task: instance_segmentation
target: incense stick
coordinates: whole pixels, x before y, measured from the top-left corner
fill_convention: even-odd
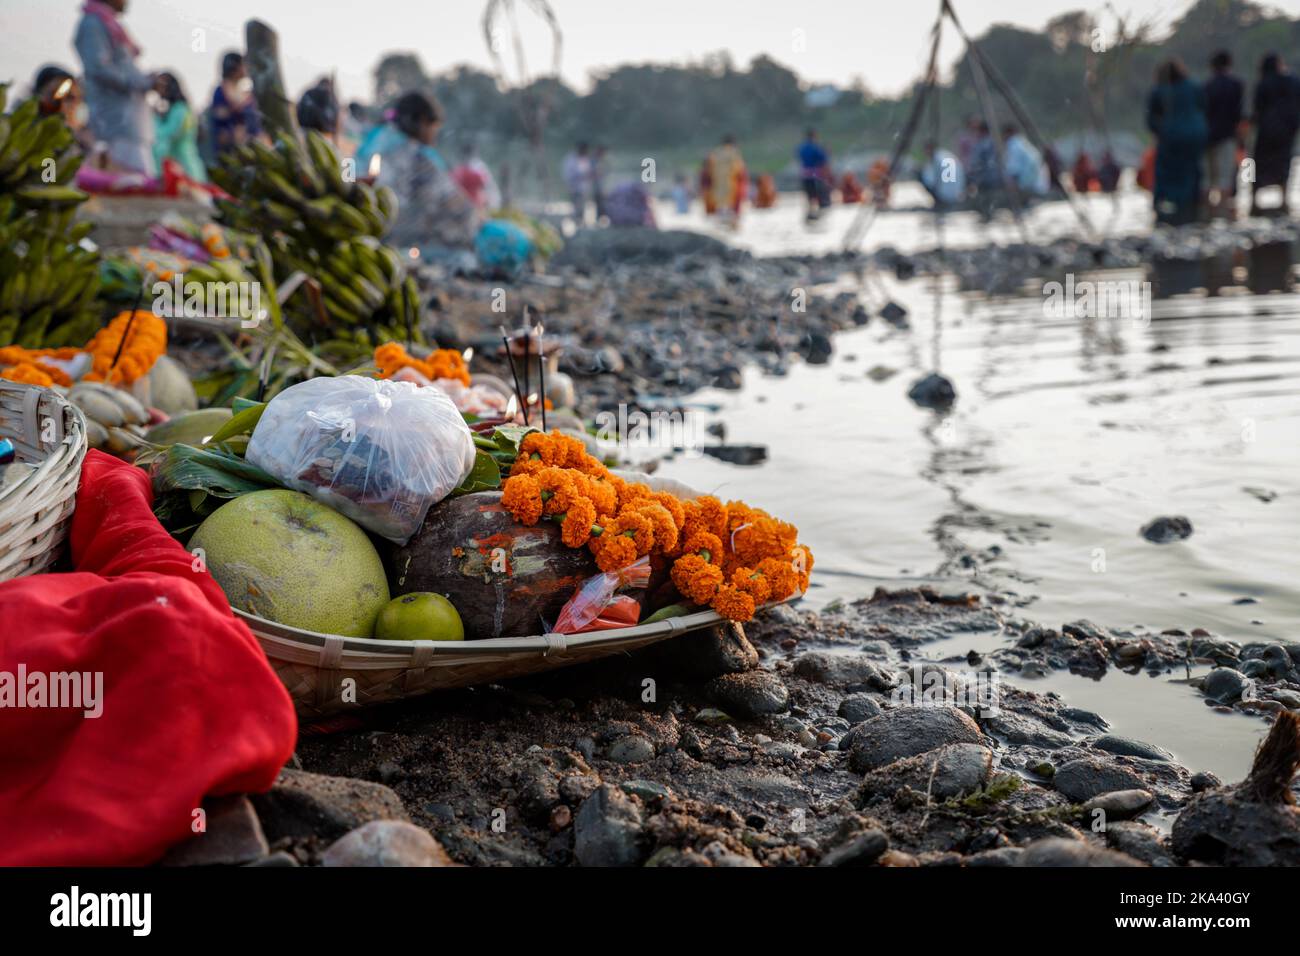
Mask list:
[[[526,407],[521,394],[518,377],[513,360],[509,336],[503,326],[499,328],[506,351],[506,356],[509,364],[516,395],[520,407]],[[525,418],[527,423],[527,417],[525,411]]]
[[[536,327],[539,343],[539,379],[541,416],[543,433],[547,430],[546,417],[546,391],[544,366],[545,368],[545,355],[543,335],[544,327],[539,323]]]
[[[111,378],[111,373],[116,366],[121,356],[138,312],[143,300],[145,287],[152,273],[144,277],[135,302],[130,314],[117,348],[106,379]]]

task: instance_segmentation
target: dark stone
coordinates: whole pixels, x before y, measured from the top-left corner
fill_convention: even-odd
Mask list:
[[[752,718],[784,712],[789,707],[789,692],[781,678],[773,672],[764,670],[756,670],[745,673],[725,675],[711,681],[707,689],[710,696],[729,713],[741,717]]]
[[[879,829],[872,829],[857,834],[844,843],[827,852],[819,862],[819,866],[832,867],[846,867],[869,866],[876,862],[889,847],[888,837]]]
[[[884,766],[900,759],[926,753],[948,744],[967,743],[982,744],[984,739],[975,721],[957,708],[943,706],[921,706],[895,709],[859,724],[847,733],[840,743],[840,750],[849,749],[852,770],[863,772]]]
[[[733,464],[744,466],[751,466],[760,464],[767,460],[768,454],[767,446],[761,445],[705,445],[700,448],[706,455]]]
[[[956,391],[950,380],[937,373],[932,373],[913,383],[907,395],[919,407],[943,410],[951,407],[956,398]]]
[[[1163,544],[1187,538],[1192,534],[1192,526],[1188,518],[1181,516],[1162,516],[1151,521],[1140,529],[1140,534],[1149,541],[1159,544]]]
[[[1057,791],[1073,802],[1082,803],[1096,796],[1113,791],[1145,789],[1146,782],[1134,771],[1099,757],[1083,757],[1066,763],[1058,767],[1053,777],[1053,784]]]
[[[594,867],[638,865],[642,858],[641,837],[642,815],[639,805],[620,790],[604,784],[583,802],[574,819],[574,855],[580,865]]]
[[[1174,760],[1173,754],[1161,747],[1131,738],[1113,734],[1107,734],[1091,742],[1094,748],[1118,755],[1134,756],[1152,760],[1170,762]]]
[[[641,652],[651,667],[662,667],[676,677],[689,680],[703,680],[726,674],[744,672],[757,667],[759,658],[756,650],[746,637],[743,627],[739,624],[728,622],[714,627],[688,633],[669,640],[658,642]]]
[[[1076,839],[1054,837],[1038,840],[1026,846],[1016,865],[1022,867],[1141,867],[1142,863],[1120,852],[1100,848]]]
[[[159,863],[163,866],[238,865],[261,859],[269,853],[269,845],[253,806],[246,796],[238,795],[204,800],[205,830],[172,847]]]
[[[876,696],[864,693],[850,695],[842,700],[837,711],[838,715],[846,720],[853,726],[882,713],[882,708]]]
[[[284,768],[273,787],[267,793],[251,795],[251,799],[267,837],[272,842],[285,838],[315,837],[336,838],[373,820],[408,820],[407,814],[398,795],[383,785],[351,778],[334,777]]]

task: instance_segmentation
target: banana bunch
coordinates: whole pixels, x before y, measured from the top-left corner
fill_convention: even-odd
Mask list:
[[[293,270],[313,276],[321,283],[323,305],[333,325],[364,329],[382,327],[404,330],[408,323],[413,329],[418,325],[419,301],[417,283],[408,274],[399,254],[373,237],[362,235],[338,242],[322,253],[313,250],[304,257],[288,251],[284,257]]]
[[[224,220],[237,229],[267,235],[277,231],[293,239],[295,246],[322,249],[361,234],[381,238],[387,231],[396,212],[396,197],[391,189],[344,179],[344,162],[326,138],[311,130],[303,143],[284,133],[279,134],[273,147],[256,140],[227,153],[212,174],[214,182],[238,200],[218,203]]]
[[[67,392],[67,398],[81,410],[86,420],[88,444],[93,448],[99,448],[115,455],[121,455],[140,448],[150,417],[143,405],[130,393],[99,382],[78,381]]]
[[[74,223],[75,207],[89,197],[66,184],[72,181],[81,159],[71,153],[73,135],[59,116],[40,117],[38,101],[29,98],[9,115],[0,115],[0,346],[16,343],[25,347],[79,345],[91,336],[99,325],[98,254],[79,245],[93,227],[90,223]],[[0,112],[6,107],[8,88],[0,84]]]
[[[247,143],[226,156],[213,174],[214,182],[239,199],[218,201],[222,219],[229,227],[266,236],[276,282],[281,282],[300,271],[320,282],[324,307],[333,329],[347,328],[349,337],[359,332],[369,342],[372,331],[376,340],[418,329],[418,290],[398,252],[380,242],[396,213],[396,197],[389,187],[377,188],[344,178],[344,164],[330,142],[316,131],[309,131],[303,142],[280,132],[273,147],[260,142]],[[304,298],[297,297],[285,317],[301,332],[319,331],[319,317],[313,314]]]
[[[255,303],[250,296],[239,291],[250,289],[254,284],[262,281],[260,276],[251,271],[246,263],[233,257],[214,259],[205,264],[191,264],[182,272],[184,302],[174,303],[173,308],[178,315],[183,309],[186,313],[217,315],[228,318],[251,319]],[[261,295],[268,298],[274,294],[274,287],[262,287]],[[264,300],[259,304],[269,312],[270,303]],[[229,283],[235,283],[233,297]]]

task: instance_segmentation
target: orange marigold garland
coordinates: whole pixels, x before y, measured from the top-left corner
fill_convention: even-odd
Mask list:
[[[390,378],[403,368],[412,368],[430,380],[447,379],[458,381],[468,387],[471,383],[471,376],[462,354],[454,349],[439,349],[432,352],[427,359],[420,359],[410,355],[402,344],[397,342],[389,342],[377,347],[374,352],[374,361],[382,378]]]
[[[151,371],[158,358],[166,352],[167,340],[167,329],[165,321],[149,311],[136,310],[132,319],[132,312],[123,312],[115,317],[91,339],[84,350],[91,355],[92,369],[83,377],[89,381],[100,381],[115,386],[130,385]],[[127,341],[122,347],[123,336]]]
[[[588,453],[580,438],[560,433],[531,432],[522,440],[519,454],[503,487],[502,505],[521,523],[532,526],[545,517],[560,523],[562,541],[569,547],[589,547],[601,571],[616,572],[648,553],[671,559],[670,578],[685,599],[711,607],[720,615],[739,622],[751,619],[757,607],[772,601],[783,601],[807,589],[812,565],[811,551],[797,544],[797,528],[739,500],[725,504],[711,495],[685,500],[618,477]]]

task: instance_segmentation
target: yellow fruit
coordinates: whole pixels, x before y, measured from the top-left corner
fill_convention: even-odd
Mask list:
[[[393,599],[381,610],[376,621],[374,638],[384,640],[415,640],[464,641],[464,627],[458,612],[449,600],[441,594],[425,592],[415,592]]]
[[[220,507],[201,524],[188,543],[189,551],[201,557],[233,607],[288,626],[321,633],[364,638],[371,638],[376,617],[389,601],[390,594],[382,562],[365,532],[343,515],[297,491],[273,489],[246,494]]]

